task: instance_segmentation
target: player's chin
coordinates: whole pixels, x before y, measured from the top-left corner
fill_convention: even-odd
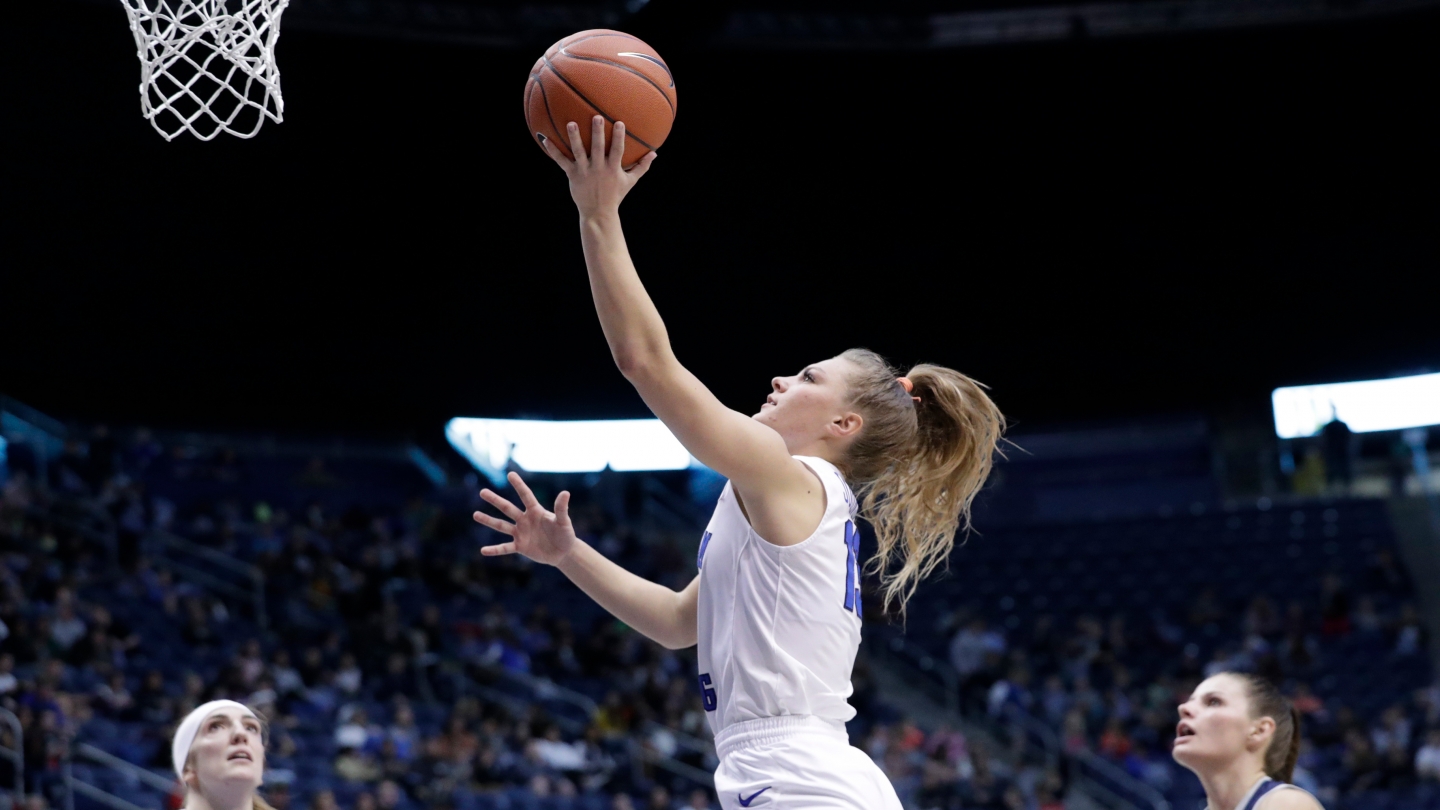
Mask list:
[[[1171,754],[1174,761],[1183,766],[1189,768],[1199,752],[1193,750],[1189,750],[1194,744],[1193,738],[1183,738],[1177,738],[1172,745]]]

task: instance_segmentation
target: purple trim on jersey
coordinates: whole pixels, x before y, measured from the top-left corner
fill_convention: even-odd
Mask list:
[[[1242,810],[1253,810],[1259,801],[1267,794],[1273,790],[1285,784],[1275,780],[1269,779],[1257,788],[1250,800]]]

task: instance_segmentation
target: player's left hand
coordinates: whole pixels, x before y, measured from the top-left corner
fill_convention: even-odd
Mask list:
[[[536,562],[557,566],[566,559],[578,542],[568,513],[569,491],[562,491],[556,499],[553,512],[545,509],[516,472],[510,472],[507,479],[520,497],[524,510],[490,489],[481,489],[480,496],[514,522],[509,522],[475,511],[473,519],[480,524],[513,538],[511,542],[482,547],[482,555],[494,556],[518,553]]]
[[[624,122],[616,122],[613,129],[613,143],[606,150],[604,118],[596,114],[592,121],[591,147],[587,155],[580,134],[579,124],[573,122],[567,123],[567,132],[571,153],[576,157],[572,161],[552,142],[546,139],[542,144],[544,150],[567,173],[572,197],[583,217],[616,212],[622,200],[647,171],[657,156],[655,152],[649,152],[627,171],[623,165],[626,138]]]

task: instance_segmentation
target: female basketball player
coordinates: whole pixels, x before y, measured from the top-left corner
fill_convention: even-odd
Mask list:
[[[1175,760],[1198,776],[1208,798],[1207,810],[1322,810],[1316,798],[1290,783],[1300,747],[1299,713],[1271,682],[1250,673],[1218,673],[1202,682],[1179,708],[1180,719],[1172,754]]]
[[[198,706],[179,725],[172,742],[172,763],[186,790],[184,810],[273,810],[256,792],[262,781],[265,763],[262,721],[247,707],[235,701],[217,700]]]
[[[596,117],[588,156],[573,122],[567,131],[577,161],[544,144],[569,177],[597,312],[616,364],[649,406],[696,458],[729,479],[699,546],[699,576],[679,593],[629,574],[574,536],[567,514],[568,493],[559,494],[552,514],[543,508],[516,474],[509,478],[525,505],[523,510],[486,489],[481,495],[515,523],[477,513],[474,519],[515,539],[485,550],[490,554],[518,553],[557,567],[609,612],[670,649],[698,644],[700,690],[721,759],[715,784],[724,808],[900,808],[890,782],[862,751],[849,746],[844,725],[856,712],[847,702],[861,626],[858,514],[868,519],[876,531],[883,597],[903,604],[920,580],[947,557],[977,491],[987,477],[1004,418],[977,383],[953,370],[931,365],[915,366],[902,378],[875,353],[853,349],[772,381],[773,392],[752,418],[726,408],[672,353],[664,325],[631,263],[617,214],[620,202],[656,158],[651,152],[630,171],[623,170],[624,124],[614,126],[614,146],[606,153],[603,121]]]

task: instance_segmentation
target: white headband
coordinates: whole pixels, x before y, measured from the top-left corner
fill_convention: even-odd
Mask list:
[[[230,700],[215,700],[201,705],[188,714],[178,727],[172,743],[172,760],[175,771],[182,779],[186,761],[201,724],[208,716],[218,710],[228,708],[237,709],[245,715],[258,718],[250,708],[238,702]]]

